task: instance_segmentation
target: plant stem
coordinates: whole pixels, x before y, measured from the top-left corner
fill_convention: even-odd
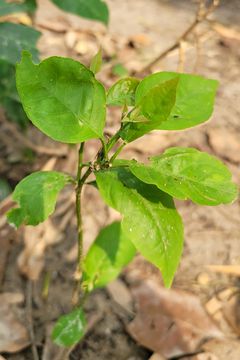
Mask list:
[[[107,153],[111,150],[120,138],[120,131],[121,129],[117,131],[109,141],[106,146],[106,149]]]
[[[78,161],[77,177],[76,198],[76,211],[77,223],[78,245],[77,270],[76,273],[76,286],[73,293],[72,301],[75,306],[78,302],[80,281],[82,272],[83,246],[83,230],[82,223],[81,202],[81,197],[84,180],[83,182],[81,178],[83,166],[83,161],[84,141],[80,146],[79,150]]]
[[[120,153],[126,144],[127,143],[123,142],[112,156],[110,160],[110,163],[114,163],[113,162]]]

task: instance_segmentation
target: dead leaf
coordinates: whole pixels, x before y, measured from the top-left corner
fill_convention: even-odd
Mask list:
[[[214,354],[217,358],[219,360],[239,360],[240,358],[240,345],[239,341],[232,340],[228,339],[215,339],[207,342],[203,347],[204,350]]]
[[[221,337],[222,333],[207,314],[197,297],[189,293],[178,290],[169,290],[162,287],[152,280],[148,280],[137,285],[133,289],[133,293],[137,306],[137,315],[127,328],[132,337],[142,345],[167,357],[179,356],[196,351],[202,342],[208,338],[217,337]]]
[[[222,303],[215,297],[211,298],[205,305],[205,307],[206,309],[209,314],[209,315],[213,315],[222,308]]]
[[[17,352],[23,349],[28,346],[30,342],[28,332],[26,328],[19,319],[19,315],[20,309],[16,306],[24,300],[22,294],[14,293],[5,293],[0,295],[0,352],[5,352],[12,353]]]
[[[24,228],[24,249],[21,253],[18,258],[18,264],[20,272],[32,280],[37,280],[44,266],[44,255],[47,247],[54,244],[58,243],[62,240],[63,236],[54,226],[51,220],[49,219],[43,223],[35,227],[33,232],[33,227],[29,226]]]
[[[126,285],[125,286],[124,282],[119,279],[115,279],[117,280],[111,282],[107,287],[107,290],[110,295],[115,302],[128,312],[131,313],[133,312],[132,303],[132,297],[130,292]]]
[[[165,360],[165,358],[161,357],[163,356],[157,353],[155,353],[148,359],[151,360]]]
[[[240,300],[239,293],[234,296],[224,305],[223,310],[223,314],[229,325],[231,326],[238,336],[240,336]]]

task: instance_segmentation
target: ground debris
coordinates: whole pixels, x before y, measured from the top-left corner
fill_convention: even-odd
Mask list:
[[[19,351],[27,347],[30,342],[28,333],[27,329],[20,320],[20,316],[21,311],[20,306],[24,299],[23,295],[20,293],[4,293],[0,295],[0,352],[14,353]]]
[[[128,326],[128,330],[132,337],[142,345],[152,350],[160,353],[167,358],[173,357],[195,352],[206,339],[223,337],[222,333],[207,314],[199,299],[190,293],[175,289],[169,290],[162,287],[152,280],[147,280],[136,285],[132,288],[133,296],[136,302],[137,314],[135,318]]]

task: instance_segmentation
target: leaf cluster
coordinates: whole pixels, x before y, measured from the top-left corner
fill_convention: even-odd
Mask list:
[[[122,221],[111,224],[102,230],[83,260],[81,288],[87,294],[96,288],[104,286],[118,275],[123,267],[129,263],[137,251],[153,264],[160,269],[165,285],[170,286],[179,263],[183,247],[183,226],[181,218],[174,204],[174,198],[181,200],[190,200],[197,204],[210,206],[231,203],[237,196],[237,186],[231,181],[231,173],[224,164],[214,157],[197,149],[176,147],[167,149],[164,153],[154,156],[146,163],[140,163],[135,160],[118,159],[120,151],[132,141],[154,130],[177,130],[186,129],[206,122],[213,112],[214,100],[218,84],[215,80],[207,79],[200,76],[170,72],[162,72],[151,75],[141,81],[135,78],[127,77],[118,81],[107,91],[94,75],[101,67],[101,53],[96,54],[89,69],[78,62],[67,58],[51,57],[35,65],[29,52],[23,52],[21,61],[17,66],[16,80],[18,92],[27,116],[37,128],[54,140],[70,144],[83,143],[90,139],[100,139],[101,146],[94,160],[88,164],[82,163],[82,152],[80,157],[77,177],[73,178],[66,174],[57,172],[37,172],[30,175],[18,184],[13,194],[13,198],[19,206],[8,213],[9,221],[17,227],[21,225],[36,225],[44,220],[53,212],[59,191],[67,184],[74,184],[77,189],[77,196],[91,173],[95,176],[95,181],[90,183],[98,189],[104,201],[122,215]],[[82,308],[78,306],[73,312],[60,318],[53,332],[53,338],[58,344],[69,346],[76,342],[83,336],[85,321]],[[104,133],[107,106],[122,106],[122,115],[119,129],[111,138],[107,138]],[[86,170],[82,176],[82,171],[86,166]]]

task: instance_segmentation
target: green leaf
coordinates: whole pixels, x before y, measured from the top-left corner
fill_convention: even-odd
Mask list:
[[[161,124],[167,120],[175,104],[176,100],[176,92],[179,80],[179,78],[175,76],[175,78],[160,84],[150,89],[148,93],[141,98],[136,96],[135,104],[136,106],[130,114],[124,120],[125,123],[122,129],[120,134],[121,138],[128,142],[132,141],[141,136],[149,132],[158,128]],[[136,90],[136,95],[138,92],[138,87],[142,84],[140,83]]]
[[[12,199],[20,206],[9,211],[7,215],[9,223],[18,227],[22,224],[35,226],[47,219],[47,217],[53,213],[57,199],[58,194],[63,187],[73,180],[67,175],[59,172],[51,171],[40,171],[31,174],[22,180],[16,187],[13,193]]]
[[[7,181],[7,180],[0,178],[0,202],[6,198],[12,191],[10,186],[8,182]]]
[[[121,64],[122,63],[118,63],[116,64],[112,67],[112,71],[113,75],[120,77],[125,77],[129,75],[129,73],[128,69]]]
[[[29,118],[37,128],[50,137],[55,140],[68,143],[78,143],[89,139],[102,137],[105,123],[105,91],[103,87],[95,78],[92,72],[83,65],[78,62],[71,59],[58,57],[51,57],[36,65],[31,61],[31,56],[28,52],[23,52],[21,63],[17,65],[16,79],[18,92],[25,111]]]
[[[52,339],[56,344],[60,346],[69,347],[79,342],[84,335],[85,328],[86,326],[86,322],[84,314],[82,308],[77,308],[70,313],[60,317],[54,327],[52,334]]]
[[[114,167],[108,170],[96,172],[96,178],[100,193],[107,204],[117,210],[123,215],[122,228],[127,237],[132,241],[137,250],[141,252],[143,256],[158,267],[161,271],[166,286],[170,286],[181,255],[183,243],[183,228],[181,219],[175,208],[172,198],[167,194],[161,191],[155,185],[147,185],[135,177],[127,168],[121,167]]]
[[[107,104],[109,105],[124,106],[124,105],[133,106],[135,105],[135,95],[136,89],[139,83],[139,80],[135,78],[129,77],[127,78],[121,79],[114,84],[109,90],[107,94]]]
[[[159,124],[158,129],[169,130],[178,130],[192,127],[204,122],[209,119],[212,114],[213,110],[215,96],[218,85],[218,81],[204,78],[200,76],[170,72],[162,72],[153,74],[145,78],[139,85],[136,92],[136,102],[141,101],[145,96],[147,97],[151,89],[158,85],[178,76],[179,80],[177,88],[176,99],[175,105],[166,121]]]
[[[22,106],[17,92],[15,78],[15,68],[13,65],[1,60],[0,61],[0,103],[4,108],[7,118],[16,122],[20,127],[24,129],[28,125],[28,120]]]
[[[4,16],[9,14],[21,12],[27,12],[31,13],[35,11],[36,7],[36,1],[34,0],[26,0],[20,3],[18,1],[12,2],[11,3],[6,1],[7,0],[0,0],[0,16]]]
[[[140,164],[134,161],[130,162],[130,169],[133,174],[146,183],[155,185],[160,189],[166,192],[172,196],[183,200],[190,199],[194,202],[201,205],[214,205],[230,203],[237,197],[237,186],[231,182],[231,173],[223,163],[214,157],[192,148],[170,148],[160,156],[152,157],[150,165]]]
[[[85,18],[93,20],[97,20],[107,25],[109,20],[109,13],[107,5],[105,1],[99,0],[52,0],[53,3],[63,10]]]
[[[102,64],[102,51],[100,48],[99,51],[97,53],[93,58],[90,65],[90,70],[95,74],[96,74],[101,70]]]
[[[4,22],[5,23],[0,23],[0,49],[1,47],[0,55],[0,59],[4,60],[14,65],[20,60],[22,50],[29,50],[33,55],[33,57],[37,62],[38,58],[38,51],[36,48],[36,44],[41,34],[41,33],[32,28],[23,25]]]
[[[126,266],[133,258],[136,252],[135,248],[132,243],[121,229],[121,226],[119,222],[115,222],[105,228],[101,231],[93,244],[90,248],[84,260],[83,268],[84,270],[83,276],[84,284],[90,291],[94,288],[103,287],[118,276],[124,266]]]

